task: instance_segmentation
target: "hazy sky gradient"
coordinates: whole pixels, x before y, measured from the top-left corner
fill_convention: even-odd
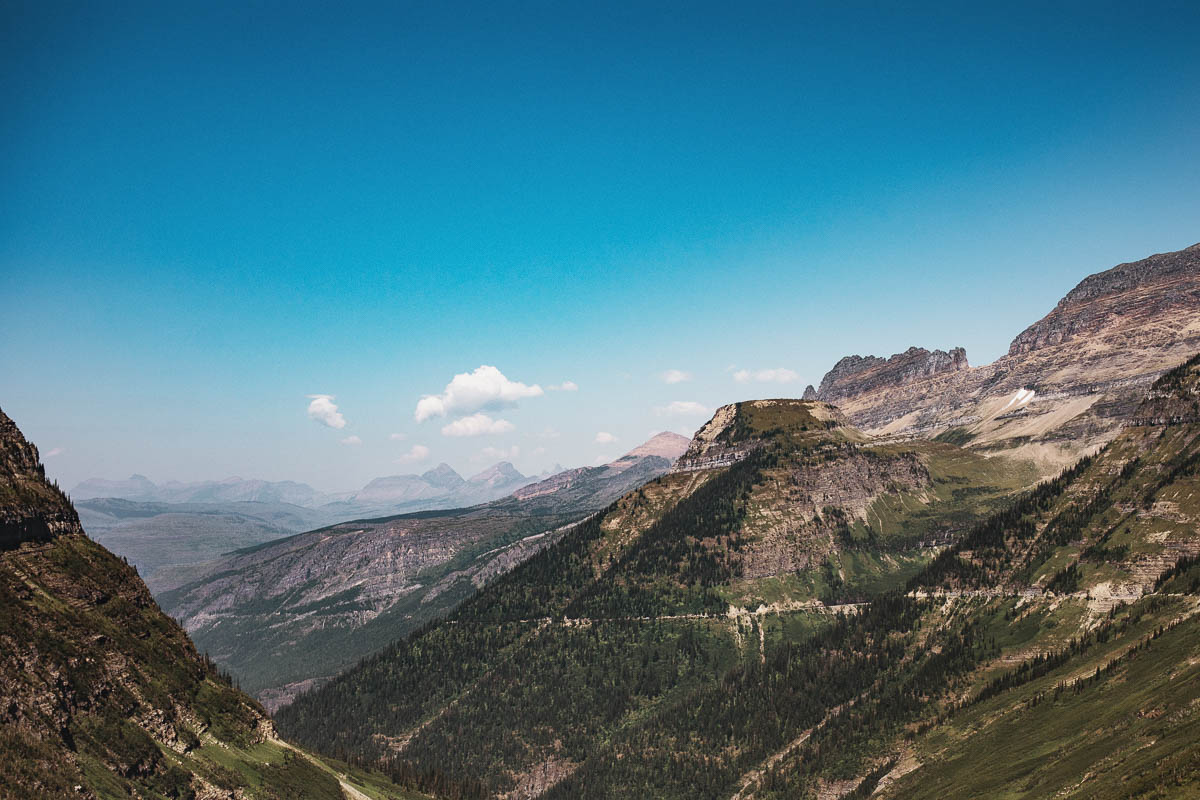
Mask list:
[[[281,4],[8,4],[0,10],[0,342],[0,405],[46,453],[49,472],[65,483],[141,472],[156,480],[239,476],[303,480],[323,489],[350,489],[377,475],[422,470],[444,459],[465,473],[483,468],[503,449],[524,472],[615,456],[663,427],[689,433],[705,419],[693,409],[759,396],[796,396],[843,355],[965,345],[972,364],[989,362],[1087,273],[1200,241],[1200,4],[1085,4],[899,7],[895,4],[484,4],[349,4],[336,10]],[[483,414],[512,424],[482,436],[443,436],[454,415],[415,421],[417,401],[483,364],[544,393]],[[309,395],[330,395],[347,424],[333,429],[308,417]],[[793,370],[795,383],[735,382],[735,371]],[[416,445],[429,449],[425,462],[396,463]],[[549,391],[566,380],[579,391]],[[691,378],[666,382],[669,369]]]

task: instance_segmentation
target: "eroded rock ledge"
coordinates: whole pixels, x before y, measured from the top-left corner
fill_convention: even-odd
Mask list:
[[[895,354],[886,359],[874,356],[851,355],[840,360],[824,377],[815,393],[815,398],[830,403],[889,387],[903,386],[918,380],[944,373],[961,371],[969,368],[965,349],[958,347],[947,351],[910,347],[906,352]]]

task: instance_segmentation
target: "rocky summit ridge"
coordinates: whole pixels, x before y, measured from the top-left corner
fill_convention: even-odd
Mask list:
[[[894,355],[887,359],[871,356],[864,357],[856,355],[844,357],[824,376],[814,398],[831,403],[860,394],[908,384],[916,380],[944,373],[969,369],[965,350],[960,347],[945,351],[937,350],[931,351],[917,347],[910,347],[907,351]]]
[[[912,348],[888,359],[853,356],[840,360],[809,396],[837,403],[854,424],[869,434],[896,438],[947,435],[967,446],[1037,463],[1044,474],[1052,473],[1113,438],[1134,412],[1142,395],[1156,378],[1200,349],[1200,244],[1121,265],[1085,278],[1044,317],[1014,338],[1008,354],[990,364],[971,368],[961,348],[945,352]]]
[[[1066,295],[1048,315],[1019,334],[1010,345],[1009,356],[1015,356],[1090,336],[1103,335],[1107,329],[1122,324],[1123,319],[1144,319],[1166,313],[1187,304],[1200,305],[1200,288],[1196,284],[1197,273],[1200,269],[1200,243],[1179,251],[1154,255],[1140,261],[1121,264],[1110,269],[1087,277]]]

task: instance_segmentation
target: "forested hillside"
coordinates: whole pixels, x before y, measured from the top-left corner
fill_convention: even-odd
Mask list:
[[[960,536],[973,520],[1006,507],[1027,477],[1009,462],[985,460],[947,443],[873,444],[825,403],[758,401],[719,411],[672,473],[631,493],[465,603],[449,620],[422,630],[281,711],[277,719],[291,735],[325,752],[381,763],[401,776],[438,776],[464,795],[629,796],[726,797],[832,710],[886,685],[914,679],[926,695],[987,656],[988,643],[955,612],[928,618],[937,604],[906,595],[902,589],[932,558],[938,543]],[[889,695],[876,697],[871,706],[897,723],[922,705]],[[837,763],[857,763],[848,750]]]

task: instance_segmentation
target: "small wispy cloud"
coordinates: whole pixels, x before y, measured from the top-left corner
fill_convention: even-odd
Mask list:
[[[459,437],[467,437],[483,435],[492,435],[510,432],[514,430],[514,426],[511,422],[501,419],[494,419],[487,415],[480,412],[454,421],[442,427],[441,432],[444,436]]]
[[[417,404],[414,414],[417,423],[433,417],[467,414],[482,410],[496,410],[515,406],[520,399],[544,395],[544,390],[538,385],[528,385],[509,379],[494,366],[482,365],[472,372],[456,374],[441,394],[423,396]]]
[[[608,432],[600,431],[595,436],[594,442],[602,444],[612,443],[616,441],[616,437]]]
[[[430,454],[429,448],[423,445],[417,444],[412,446],[408,452],[395,459],[396,463],[414,463],[426,460]]]
[[[678,384],[692,380],[692,374],[683,370],[675,369],[669,369],[662,373],[660,377],[666,384]]]
[[[560,432],[552,427],[548,427],[536,434],[537,438],[546,440],[557,439],[561,436]]]
[[[785,368],[774,368],[753,371],[744,369],[735,371],[733,375],[734,380],[739,383],[759,382],[783,384],[797,382],[801,378],[795,371]]]
[[[493,461],[512,460],[519,456],[521,451],[519,446],[514,445],[507,449],[498,448],[489,446],[482,449],[472,457],[472,461],[478,462],[483,461]]]
[[[343,415],[339,410],[337,405],[333,401],[335,396],[326,394],[314,394],[306,396],[310,401],[307,412],[311,419],[330,428],[341,429],[345,427],[347,423]]]
[[[674,401],[665,406],[660,406],[655,408],[655,413],[660,416],[706,416],[711,414],[711,410],[705,406],[695,401]]]
[[[56,447],[43,454],[43,458],[51,458],[63,454],[65,451],[65,449],[61,447]]]
[[[343,445],[357,446],[362,444],[362,440],[359,436],[355,435],[351,435],[347,437],[340,440]]]
[[[546,387],[552,391],[562,391],[573,392],[578,391],[578,386],[574,381],[566,380],[559,384]]]
[[[388,436],[391,441],[404,441],[407,439],[407,435],[403,433],[393,433]]]

